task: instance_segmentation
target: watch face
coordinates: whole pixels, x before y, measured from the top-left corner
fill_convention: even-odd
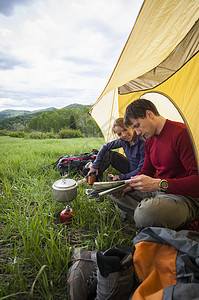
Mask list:
[[[164,179],[162,179],[159,185],[161,190],[165,192],[168,190],[168,181]]]
[[[161,182],[161,186],[163,189],[167,189],[168,187],[168,182],[167,181],[163,181]]]

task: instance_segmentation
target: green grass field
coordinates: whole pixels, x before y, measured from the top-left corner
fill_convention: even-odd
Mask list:
[[[89,152],[93,149],[100,149],[105,140],[98,138],[86,138],[57,140],[29,140],[6,137],[0,137],[0,215],[0,299],[49,299],[66,299],[66,281],[69,261],[73,247],[81,247],[87,249],[107,249],[117,244],[130,245],[136,229],[127,223],[122,223],[113,203],[105,197],[101,199],[90,199],[85,193],[86,187],[79,185],[77,197],[70,204],[74,211],[73,223],[68,226],[59,222],[59,214],[65,208],[65,204],[54,201],[52,191],[52,184],[62,176],[51,167],[44,167],[54,162],[61,156],[71,154],[77,154]],[[69,178],[80,179],[75,175],[69,174]]]

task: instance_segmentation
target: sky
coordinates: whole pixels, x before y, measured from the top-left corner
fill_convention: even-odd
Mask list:
[[[0,0],[0,111],[7,109],[24,110],[30,111],[52,107],[60,109],[70,104],[76,103],[86,105],[94,104],[104,89],[112,73],[135,22],[144,0]]]

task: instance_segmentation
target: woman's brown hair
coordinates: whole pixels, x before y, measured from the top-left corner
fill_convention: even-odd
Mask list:
[[[122,118],[118,118],[114,121],[112,129],[113,133],[115,133],[115,127],[118,126],[123,127],[121,128],[126,128],[125,124],[124,123],[124,119]]]

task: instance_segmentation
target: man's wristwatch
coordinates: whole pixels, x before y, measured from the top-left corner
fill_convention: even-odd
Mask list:
[[[159,182],[159,186],[161,190],[161,191],[166,192],[168,189],[168,181],[164,179],[163,179]]]

